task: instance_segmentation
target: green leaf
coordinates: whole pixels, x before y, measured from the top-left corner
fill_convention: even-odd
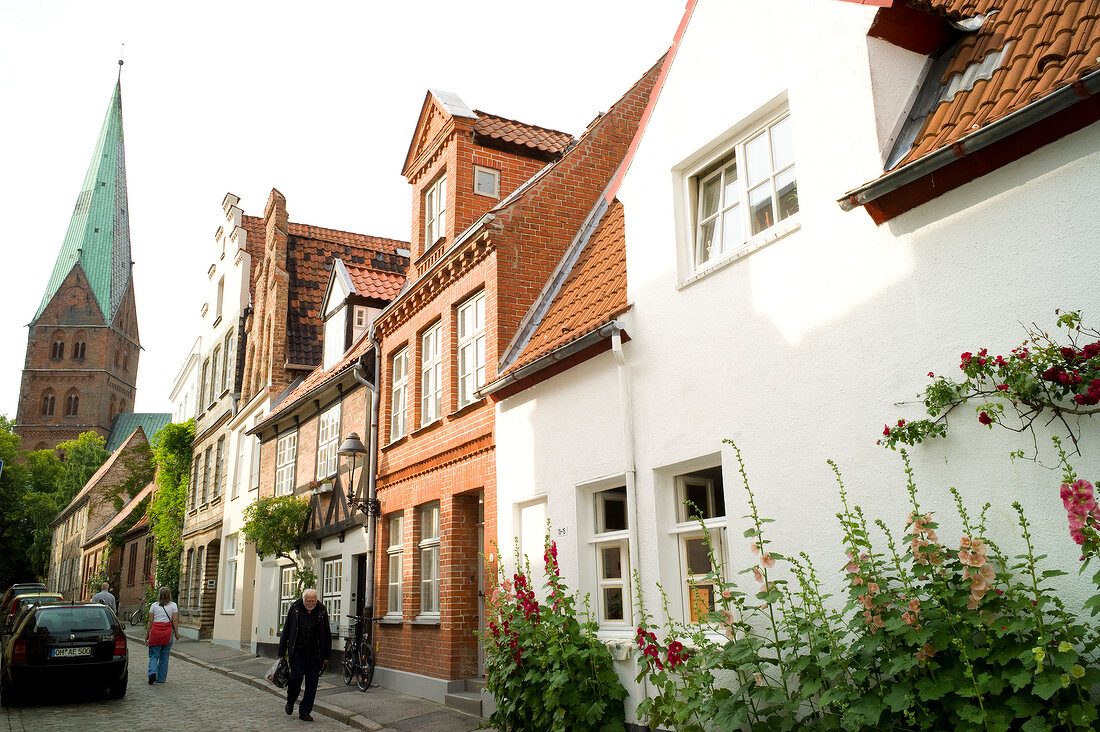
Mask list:
[[[1062,688],[1062,683],[1061,674],[1049,671],[1047,671],[1036,676],[1033,686],[1033,693],[1042,699],[1048,700],[1058,691]]]
[[[896,682],[891,685],[889,690],[883,698],[883,702],[894,712],[900,712],[909,706],[910,701],[909,696],[912,692],[912,685],[904,682]]]
[[[757,535],[757,530],[754,528],[750,528],[743,533],[744,538],[749,538],[753,537]]]
[[[859,715],[865,724],[871,727],[877,726],[880,717],[883,709],[882,700],[875,694],[869,693],[864,695],[860,701],[852,707],[852,711]]]

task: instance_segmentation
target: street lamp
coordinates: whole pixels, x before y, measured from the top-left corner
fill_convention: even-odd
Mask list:
[[[368,451],[361,441],[357,433],[351,431],[337,450],[337,455],[351,456],[351,463],[349,471],[349,482],[347,492],[347,499],[350,512],[360,510],[372,518],[380,516],[380,501],[371,496],[364,499],[360,498],[355,479],[355,470],[358,456],[368,456]],[[360,469],[360,481],[362,478],[362,473]]]

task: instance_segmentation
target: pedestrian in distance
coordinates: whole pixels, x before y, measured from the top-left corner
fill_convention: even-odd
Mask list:
[[[304,678],[305,689],[299,708],[299,718],[304,721],[313,721],[311,714],[316,694],[319,677],[325,670],[331,648],[331,636],[328,616],[324,605],[319,603],[317,589],[309,588],[290,607],[280,636],[279,655],[288,659],[289,672],[285,713],[291,715]]]
[[[151,604],[147,616],[147,627],[146,640],[149,656],[148,676],[149,684],[166,682],[167,667],[173,640],[179,638],[178,625],[178,606],[172,600],[168,587],[160,587],[158,601]]]
[[[109,583],[103,582],[100,587],[100,591],[92,596],[92,601],[110,607],[117,615],[117,603],[115,597],[109,590]]]

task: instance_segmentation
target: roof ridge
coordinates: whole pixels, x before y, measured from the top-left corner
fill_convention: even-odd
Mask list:
[[[566,136],[572,139],[574,137],[571,133],[560,130],[526,122],[494,113],[476,109],[472,111],[479,116],[483,115],[522,126],[547,132]]]
[[[366,234],[341,229],[337,229],[298,222],[288,221],[288,232],[295,227],[301,227],[347,235],[356,237],[360,237],[385,241],[391,241],[398,244],[408,244],[408,241],[379,236],[378,235]]]

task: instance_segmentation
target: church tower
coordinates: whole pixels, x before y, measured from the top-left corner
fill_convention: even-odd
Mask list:
[[[42,298],[31,322],[15,425],[25,450],[48,449],[91,429],[107,438],[114,415],[133,411],[140,348],[132,276],[120,79],[114,91],[66,234]]]

